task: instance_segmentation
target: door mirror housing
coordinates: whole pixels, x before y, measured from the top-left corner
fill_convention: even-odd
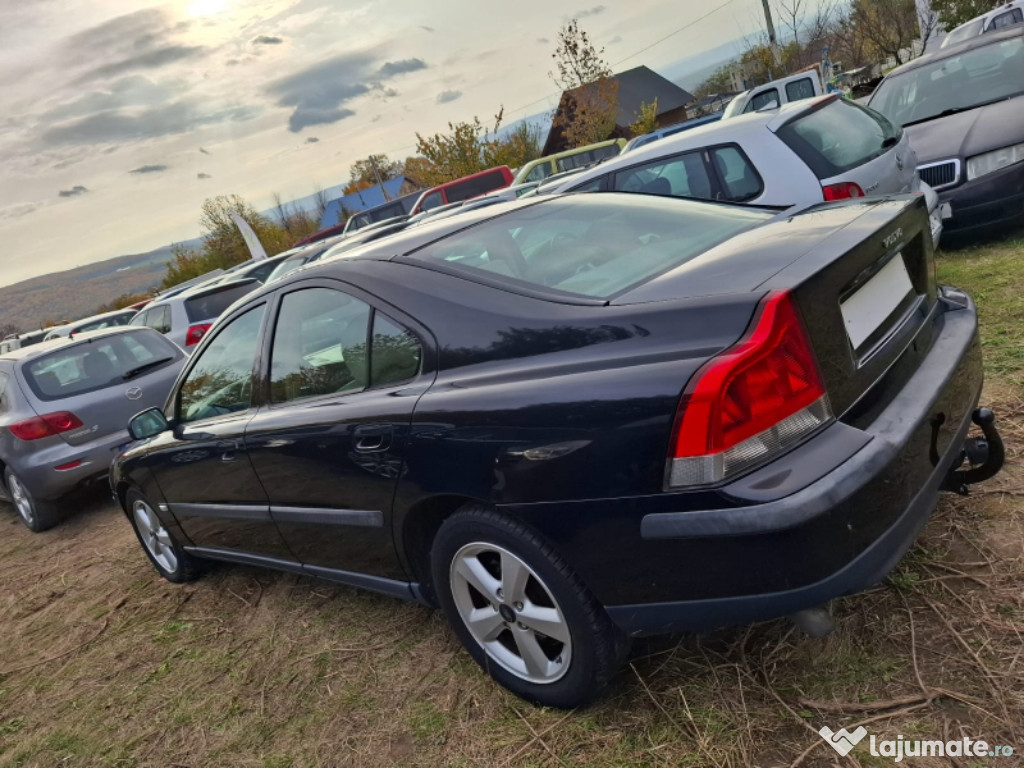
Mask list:
[[[155,436],[168,429],[170,425],[163,412],[160,408],[152,407],[135,415],[128,424],[128,431],[133,440],[140,440]]]

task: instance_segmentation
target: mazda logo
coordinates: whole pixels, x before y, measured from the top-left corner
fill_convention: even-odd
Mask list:
[[[142,397],[143,393],[142,389],[136,386],[128,389],[125,393],[126,398],[130,400],[137,400]]]

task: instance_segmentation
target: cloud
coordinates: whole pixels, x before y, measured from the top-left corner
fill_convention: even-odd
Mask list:
[[[117,80],[102,89],[97,89],[54,107],[42,115],[42,120],[46,123],[50,124],[76,117],[107,111],[133,107],[159,106],[173,99],[174,95],[168,88],[154,83],[142,75],[132,75]]]
[[[85,186],[79,185],[74,185],[71,189],[65,190],[60,190],[58,194],[59,197],[66,198],[79,196],[90,191]]]
[[[213,177],[209,174],[203,172],[199,172],[201,173],[198,173],[196,178],[199,180],[203,180],[212,178]]]
[[[205,155],[210,155],[211,153],[203,147],[199,147],[199,152]]]
[[[573,13],[574,18],[581,19],[598,15],[606,10],[606,6],[602,5],[598,5],[591,8],[578,11],[574,14]]]
[[[160,68],[168,64],[205,55],[206,49],[201,46],[171,45],[152,50],[142,54],[99,66],[87,72],[78,78],[77,82],[82,83],[95,79],[107,78],[135,70]]]
[[[419,28],[432,33],[436,30],[432,27],[424,25],[419,25]]]
[[[385,88],[380,81],[427,67],[422,60],[414,58],[386,63],[375,70],[375,59],[370,53],[345,53],[329,58],[270,84],[266,90],[279,106],[293,108],[288,122],[290,131],[297,132],[308,126],[334,123],[354,115],[354,110],[342,106],[347,102],[375,91],[382,92],[384,96],[397,95],[393,89]]]
[[[311,137],[306,138],[305,143],[310,144],[314,143],[318,143],[320,141],[318,137],[313,136],[309,136]]]
[[[0,221],[17,219],[34,212],[43,206],[44,202],[30,202],[26,203],[22,203],[0,208]]]
[[[548,44],[550,43],[550,39],[546,37],[540,37],[536,39],[536,42],[543,44]]]
[[[252,40],[252,44],[257,45],[278,45],[284,42],[283,38],[278,36],[260,35]]]
[[[129,171],[129,173],[142,175],[143,174],[157,173],[165,171],[168,169],[168,165],[158,164],[147,164],[149,165],[144,165]]]
[[[617,35],[608,41],[609,46],[610,45],[614,45],[622,42],[622,37],[619,35]]]
[[[396,75],[424,69],[427,68],[425,62],[418,58],[412,58],[393,62],[387,62],[379,69],[379,75],[383,78],[387,79]]]
[[[462,92],[458,90],[446,90],[439,93],[436,99],[438,104],[442,104],[452,102],[458,99],[462,96]]]
[[[150,109],[103,112],[54,126],[42,134],[42,142],[51,145],[76,144],[97,144],[149,138],[184,133],[202,125],[226,122],[240,122],[257,117],[258,110],[251,107],[231,107],[212,113],[203,111],[196,103],[189,101],[178,101]]]

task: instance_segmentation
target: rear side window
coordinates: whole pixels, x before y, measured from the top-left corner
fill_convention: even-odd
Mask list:
[[[230,286],[209,294],[205,294],[185,299],[184,306],[189,323],[214,319],[220,316],[224,310],[237,300],[250,292],[258,285],[254,282],[246,282]]]
[[[744,109],[744,113],[748,113],[768,107],[773,103],[777,106],[781,103],[778,91],[775,87],[754,95],[750,101]]]
[[[1024,22],[1024,12],[1020,9],[1013,9],[1005,13],[999,15],[993,18],[987,31],[995,31],[1007,28]]]
[[[723,198],[735,202],[741,202],[750,200],[760,195],[763,190],[763,183],[758,173],[743,151],[738,146],[732,145],[711,148],[709,152],[714,162],[724,189]]]
[[[668,158],[662,158],[654,162],[624,170],[613,175],[611,189],[620,191],[667,196],[703,199],[711,199],[716,195],[702,156],[699,150]]]
[[[841,174],[878,158],[899,141],[902,131],[896,128],[881,114],[845,99],[836,99],[797,117],[782,127],[777,134],[811,169],[822,180]]]
[[[371,312],[369,305],[343,292],[325,288],[311,288],[290,292],[283,297],[275,328],[271,357],[271,399],[277,403],[330,394],[363,390],[368,384],[368,359],[366,344]]]
[[[502,171],[496,170],[484,174],[476,178],[454,184],[446,189],[447,202],[457,202],[462,201],[485,194],[490,191],[508,186],[508,183]]]
[[[370,384],[375,387],[390,384],[396,384],[413,378],[418,374],[422,357],[419,343],[414,335],[380,312],[375,310],[371,340],[370,373]]]
[[[168,333],[171,329],[171,311],[169,305],[165,305],[148,308],[132,318],[129,324],[133,326],[142,326],[149,327],[161,333]]]
[[[815,95],[813,84],[810,78],[803,78],[786,84],[785,88],[788,101],[796,101],[814,97]]]
[[[114,335],[63,348],[29,362],[23,366],[23,374],[27,383],[36,396],[45,401],[57,400],[97,390],[129,380],[141,365],[150,370],[156,370],[173,361],[178,355],[174,347],[161,336],[146,331]]]

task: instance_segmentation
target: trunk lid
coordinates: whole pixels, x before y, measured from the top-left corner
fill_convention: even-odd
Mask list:
[[[86,337],[41,356],[25,360],[20,369],[23,389],[29,396],[33,408],[39,415],[63,411],[73,413],[83,425],[59,434],[60,438],[70,445],[81,445],[122,433],[127,437],[127,424],[135,414],[150,407],[162,407],[185,358],[182,351],[155,331],[142,328]]]

